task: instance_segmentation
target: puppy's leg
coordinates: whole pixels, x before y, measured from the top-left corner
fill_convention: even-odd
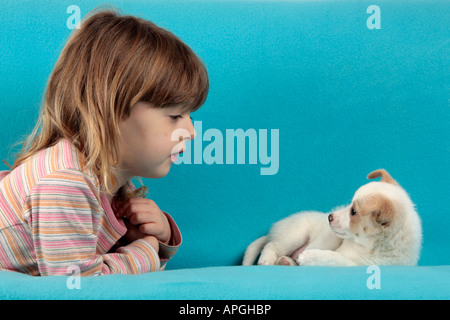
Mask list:
[[[343,239],[338,237],[331,229],[328,225],[325,225],[321,231],[314,237],[306,247],[305,250],[317,249],[326,250],[330,250],[334,251],[343,243]]]
[[[258,263],[260,265],[272,265],[276,264],[278,258],[282,256],[289,256],[298,249],[305,246],[308,242],[311,234],[312,227],[316,225],[317,217],[326,218],[322,213],[316,212],[301,212],[292,215],[274,224],[270,231],[270,240],[262,251]]]
[[[261,265],[272,265],[276,264],[278,258],[284,256],[289,256],[300,247],[304,247],[309,240],[307,233],[303,233],[293,238],[288,237],[287,235],[283,237],[279,237],[269,242],[263,249],[257,264]]]
[[[297,264],[294,260],[294,259],[288,256],[281,256],[283,257],[279,257],[276,262],[277,265],[296,266],[297,266]]]
[[[244,255],[243,264],[248,266],[253,264],[256,258],[261,251],[269,240],[268,236],[264,236],[257,239],[250,244],[247,248]]]
[[[272,241],[265,246],[261,252],[258,262],[258,265],[274,265],[280,255],[278,246]]]
[[[300,254],[296,262],[301,266],[353,266],[357,264],[340,253],[335,251],[327,250],[312,249],[310,250],[306,250]]]

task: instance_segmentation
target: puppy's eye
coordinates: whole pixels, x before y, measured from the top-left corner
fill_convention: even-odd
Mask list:
[[[354,208],[351,208],[351,212],[350,212],[352,216],[356,215],[356,210],[355,212]]]

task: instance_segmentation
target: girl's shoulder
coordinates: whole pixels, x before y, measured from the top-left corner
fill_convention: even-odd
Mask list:
[[[35,185],[49,179],[53,180],[56,183],[60,183],[56,180],[61,180],[79,182],[83,181],[95,189],[99,189],[99,180],[92,170],[85,168],[83,157],[78,149],[67,139],[62,139],[54,145],[48,148],[42,150],[28,159],[21,165],[10,172],[2,172],[4,180],[9,180],[1,182],[17,184],[24,194],[22,196],[32,189]]]
[[[63,138],[54,145],[40,152],[33,157],[35,159],[30,159],[33,165],[37,168],[44,168],[42,173],[46,175],[54,172],[63,171],[77,171],[84,174],[93,179],[97,179],[92,170],[86,169],[84,157],[83,157],[81,152],[67,139]]]
[[[89,199],[100,199],[100,190],[98,178],[89,170],[83,170],[83,165],[82,158],[76,147],[71,144],[68,140],[62,140],[53,146],[43,150],[28,159],[18,167],[11,171],[4,171],[0,172],[0,199],[2,199],[4,207],[10,207],[10,211],[15,213],[9,217],[11,221],[16,221],[16,216],[21,217],[22,221],[28,217],[20,211],[31,206],[30,202],[41,203],[41,200],[49,197],[54,200],[55,195],[62,202],[66,200],[67,203],[75,203],[79,197],[80,194],[89,196]]]

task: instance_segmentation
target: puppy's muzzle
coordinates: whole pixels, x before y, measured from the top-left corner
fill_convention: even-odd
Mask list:
[[[329,214],[328,219],[329,222],[332,222],[334,218],[333,215],[334,214]]]

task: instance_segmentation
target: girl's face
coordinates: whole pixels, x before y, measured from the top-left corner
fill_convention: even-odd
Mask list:
[[[119,142],[120,153],[119,170],[130,177],[123,177],[126,179],[136,176],[147,178],[160,178],[167,175],[173,162],[175,162],[177,155],[185,150],[185,142],[194,138],[196,134],[191,120],[189,111],[182,113],[180,107],[162,108],[155,108],[151,104],[144,102],[139,102],[131,108],[130,116],[119,124],[120,133]]]

